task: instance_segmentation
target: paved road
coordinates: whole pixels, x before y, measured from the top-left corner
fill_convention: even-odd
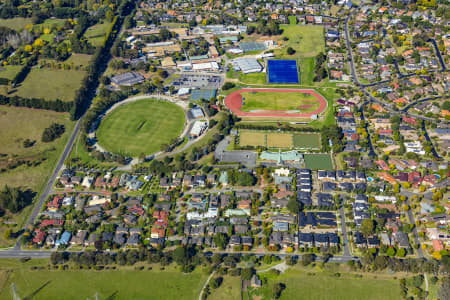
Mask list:
[[[346,225],[345,218],[344,206],[343,208],[342,204],[339,210],[341,226],[341,230],[344,248],[344,256],[347,257],[351,256],[351,254],[348,243],[349,240],[348,237]]]
[[[11,250],[8,250],[4,251],[0,251],[0,258],[21,258],[25,257],[36,258],[49,258],[51,254],[51,252],[47,251],[31,251]]]
[[[203,193],[207,193],[205,192],[212,193],[216,193],[235,192],[255,192],[261,194],[263,194],[263,190],[259,188],[256,188],[249,187],[245,188],[234,188],[226,189],[228,188],[220,189],[198,190],[195,190],[195,189],[184,192],[184,194]]]
[[[418,232],[416,226],[415,219],[411,209],[412,208],[410,208],[407,213],[409,220],[410,224],[413,224],[414,226],[413,233],[414,237],[414,241],[417,246],[418,244],[417,253],[418,258],[424,258],[424,256],[423,251],[421,246],[419,237]],[[407,198],[406,203],[409,207],[411,207],[410,204],[409,198]]]
[[[80,129],[83,116],[77,121],[76,125],[68,142],[64,149],[64,150],[45,188],[38,200],[38,201],[34,206],[33,210],[24,228],[25,229],[30,225],[34,224],[37,217],[50,193],[54,184],[59,173],[64,167],[64,163],[69,155],[77,136]],[[18,238],[14,248],[16,250],[20,249],[20,238]]]

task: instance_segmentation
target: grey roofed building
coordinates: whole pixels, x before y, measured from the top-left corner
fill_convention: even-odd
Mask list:
[[[112,84],[116,85],[117,86],[131,86],[142,82],[146,79],[139,73],[135,72],[129,72],[121,74],[120,74],[113,77],[111,79]]]
[[[241,42],[239,46],[240,48],[243,52],[258,51],[266,50],[267,48],[265,44],[260,42]]]
[[[395,233],[394,232],[394,237],[400,248],[408,248],[410,247],[408,235],[406,233],[399,231]]]
[[[256,59],[252,58],[239,58],[232,61],[233,65],[239,68],[244,74],[249,73],[261,72],[262,68],[262,67]]]

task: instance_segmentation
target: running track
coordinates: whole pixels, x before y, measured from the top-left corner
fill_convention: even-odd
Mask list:
[[[276,89],[262,88],[246,88],[233,92],[225,98],[225,104],[231,112],[240,117],[288,117],[305,118],[309,118],[313,115],[320,114],[326,109],[327,105],[327,100],[321,95],[312,89],[282,89],[274,88]],[[283,111],[273,111],[251,112],[244,112],[240,110],[242,106],[242,92],[297,92],[306,93],[312,95],[318,99],[320,104],[319,108],[312,112],[306,113],[290,113]]]

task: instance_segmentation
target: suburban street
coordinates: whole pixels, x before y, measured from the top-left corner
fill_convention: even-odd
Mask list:
[[[24,227],[25,228],[34,223],[46,200],[50,194],[53,186],[55,182],[58,175],[64,167],[64,163],[68,157],[73,146],[80,129],[83,116],[77,122],[72,134],[69,139],[68,143],[67,143],[61,156],[59,159],[57,164],[52,173],[44,190],[40,196],[37,203],[35,203],[32,212],[27,221]],[[20,238],[18,238],[14,248],[15,250],[19,250],[21,246],[20,243]]]
[[[349,242],[346,225],[344,208],[341,204],[341,206],[339,210],[340,219],[341,231],[342,242],[344,246],[344,257],[348,257],[351,256],[350,248],[349,247]]]

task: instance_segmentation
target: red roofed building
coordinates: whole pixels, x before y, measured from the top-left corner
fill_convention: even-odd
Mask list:
[[[47,206],[48,210],[55,211],[57,211],[60,207],[62,203],[62,200],[63,198],[59,196],[54,196],[54,198],[50,201],[47,204]]]
[[[154,238],[164,238],[165,236],[165,229],[156,227],[157,226],[153,226],[151,232],[151,237]]]
[[[422,178],[420,172],[416,171],[412,172],[409,172],[408,175],[408,182],[413,184],[416,183],[420,182]]]
[[[153,218],[158,219],[167,219],[169,214],[168,212],[164,211],[155,210],[153,214]]]
[[[392,135],[393,133],[392,129],[379,129],[378,132],[379,135]]]
[[[61,226],[65,223],[64,222],[63,220],[50,219],[52,220],[45,219],[47,220],[43,220],[40,225],[40,228],[44,228],[50,226]]]
[[[104,188],[102,189],[106,188],[107,185],[106,182],[104,178],[99,176],[99,177],[96,178],[95,185],[96,188]]]
[[[387,165],[385,161],[381,160],[377,160],[379,161],[375,161],[375,162],[382,170],[389,171],[390,169],[388,165]]]
[[[423,177],[423,182],[431,186],[434,186],[437,182],[438,180],[436,176],[432,175],[427,175]]]
[[[435,239],[431,242],[433,242],[433,247],[434,251],[439,251],[444,250],[444,245],[442,240],[439,240]]]
[[[144,209],[141,206],[135,205],[131,207],[128,207],[128,211],[131,213],[140,215],[141,217],[144,213]]]
[[[45,232],[40,230],[41,229],[37,229],[34,231],[35,235],[34,238],[32,240],[33,243],[41,245],[43,241],[45,236]]]
[[[416,125],[418,124],[417,120],[414,118],[406,116],[404,116],[403,115],[402,120],[405,122],[409,124]]]

